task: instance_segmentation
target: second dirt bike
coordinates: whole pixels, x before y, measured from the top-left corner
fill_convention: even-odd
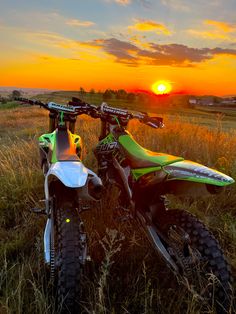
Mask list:
[[[226,186],[235,182],[232,178],[222,173],[197,163],[178,157],[166,154],[149,151],[138,144],[126,129],[128,122],[132,119],[137,119],[142,123],[154,128],[163,128],[163,118],[151,117],[146,113],[136,112],[111,107],[104,103],[97,110],[97,115],[101,120],[101,129],[100,140],[94,151],[98,162],[98,174],[102,179],[104,186],[108,189],[115,186],[119,189],[119,205],[116,209],[122,219],[132,218],[137,219],[145,231],[154,247],[167,265],[177,277],[188,283],[187,285],[197,292],[200,300],[204,300],[206,304],[213,303],[217,313],[228,313],[232,299],[232,277],[229,265],[218,242],[204,224],[187,210],[167,209],[165,194],[200,196],[217,193]]]

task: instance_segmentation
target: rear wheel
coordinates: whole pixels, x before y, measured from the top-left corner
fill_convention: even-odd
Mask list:
[[[86,249],[85,234],[81,230],[81,222],[76,211],[69,202],[61,202],[55,210],[54,217],[54,226],[52,235],[51,270],[53,277],[56,290],[58,313],[79,313],[79,308],[80,285],[81,275],[81,264],[84,258],[83,254]]]
[[[191,214],[187,212],[179,210],[168,210],[165,214],[161,215],[156,223],[159,230],[161,230],[165,239],[167,249],[172,257],[176,262],[180,270],[181,276],[188,287],[198,294],[201,305],[205,303],[214,305],[217,313],[229,313],[232,297],[232,291],[231,286],[233,282],[230,268],[220,247],[216,239],[209,231],[204,224]]]

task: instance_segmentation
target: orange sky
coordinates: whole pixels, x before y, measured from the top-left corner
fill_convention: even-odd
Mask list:
[[[123,88],[129,90],[150,90],[153,83],[160,80],[166,80],[171,84],[173,92],[184,92],[192,94],[213,94],[217,95],[236,94],[236,28],[235,17],[231,12],[236,4],[224,4],[224,0],[210,1],[203,10],[202,6],[183,0],[160,1],[158,5],[156,1],[114,0],[90,0],[87,4],[61,0],[57,7],[50,2],[37,4],[24,0],[20,4],[16,0],[2,5],[0,15],[0,35],[1,45],[0,56],[1,68],[0,86],[10,86],[75,90],[80,88],[102,90],[107,88],[118,89]],[[219,21],[219,14],[222,10],[223,5],[224,11]],[[91,2],[94,9],[91,13]]]

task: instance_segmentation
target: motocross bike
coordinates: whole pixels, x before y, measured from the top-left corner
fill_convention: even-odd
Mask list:
[[[89,209],[94,202],[100,199],[102,191],[102,182],[95,173],[85,167],[81,160],[81,136],[74,134],[76,117],[82,114],[93,115],[94,108],[90,105],[71,101],[68,106],[58,104],[51,102],[45,104],[40,101],[25,99],[27,98],[17,98],[16,100],[33,105],[37,105],[49,111],[49,133],[39,136],[40,158],[41,165],[45,178],[44,188],[45,192],[45,209],[35,208],[31,209],[36,213],[45,213],[47,216],[47,220],[44,233],[44,253],[45,263],[50,265],[51,278],[54,284],[57,297],[57,305],[59,313],[78,313],[78,309],[80,286],[80,279],[83,266],[89,258],[87,254],[87,242],[86,235],[83,223],[80,218],[80,213],[85,210]]]
[[[132,119],[137,119],[142,123],[154,128],[163,128],[163,119],[159,117],[151,117],[146,113],[136,112],[115,108],[103,103],[97,110],[97,115],[101,120],[101,132],[98,144],[95,149],[95,153],[98,163],[98,174],[101,178],[106,189],[117,186],[119,193],[119,205],[116,209],[123,218],[128,216],[137,219],[145,231],[150,241],[165,263],[182,282],[188,282],[187,286],[196,288],[200,300],[204,300],[203,304],[213,303],[217,313],[227,313],[231,305],[232,293],[232,277],[230,268],[217,241],[204,224],[188,211],[167,208],[166,194],[198,196],[217,193],[226,186],[235,182],[232,178],[222,173],[197,163],[178,157],[166,154],[149,151],[138,144],[126,129],[128,122]],[[207,278],[212,278],[213,274],[212,284]]]

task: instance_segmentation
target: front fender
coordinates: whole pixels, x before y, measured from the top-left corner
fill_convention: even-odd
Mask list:
[[[56,177],[66,186],[71,188],[75,188],[84,186],[86,182],[88,175],[88,170],[81,162],[73,161],[64,161],[62,162],[57,162],[54,164],[52,164],[46,176],[46,180],[49,180],[51,176],[55,176]]]
[[[50,167],[45,178],[45,193],[46,199],[49,199],[49,191],[48,187],[49,185],[49,181],[56,177],[59,180],[66,186],[70,188],[77,188],[85,186],[87,181],[88,176],[91,175],[97,177],[97,175],[92,171],[85,167],[82,162],[76,161],[60,161],[62,162],[57,162]]]

